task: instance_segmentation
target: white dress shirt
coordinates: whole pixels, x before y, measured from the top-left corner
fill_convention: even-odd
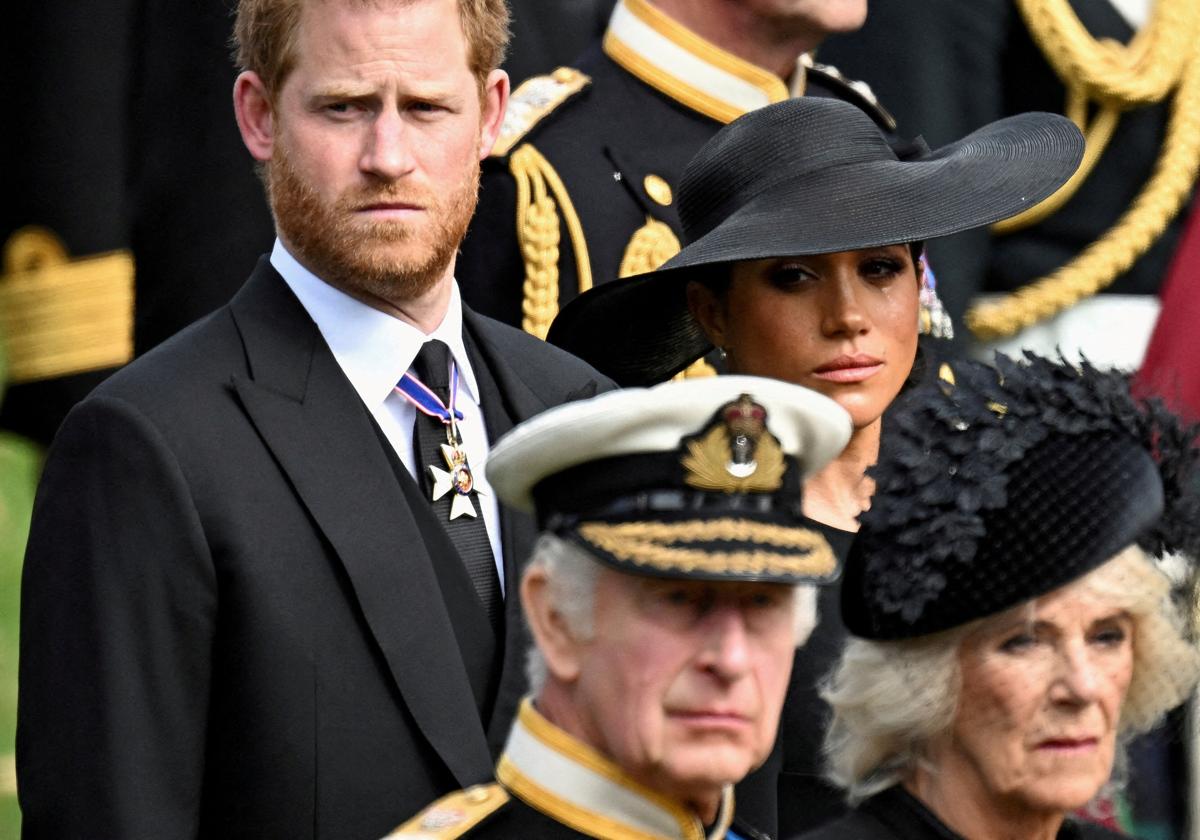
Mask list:
[[[478,385],[463,340],[462,305],[457,283],[452,284],[450,304],[441,324],[427,336],[416,327],[372,307],[329,285],[300,264],[277,238],[270,260],[317,326],[341,368],[414,479],[430,465],[415,465],[413,434],[416,410],[394,387],[411,366],[424,342],[438,338],[448,346],[460,374],[456,408],[464,414],[459,429],[477,491],[475,502],[481,507],[503,593],[505,589],[498,506],[484,473],[489,447]]]

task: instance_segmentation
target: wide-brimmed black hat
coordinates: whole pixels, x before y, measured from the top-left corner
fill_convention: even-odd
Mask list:
[[[996,121],[936,151],[900,158],[863,110],[832,98],[800,97],[752,111],[721,129],[695,156],[682,175],[678,206],[686,246],[657,271],[599,285],[569,303],[553,322],[547,339],[586,360],[624,386],[661,382],[704,354],[712,346],[687,311],[686,283],[711,267],[737,261],[835,252],[925,240],[997,222],[1037,204],[1069,179],[1081,160],[1085,141],[1073,122],[1057,114],[1027,113]]]
[[[870,509],[860,517],[862,527],[850,551],[842,586],[842,618],[853,635],[878,640],[911,638],[958,626],[1044,595],[1102,565],[1130,545],[1139,544],[1153,556],[1175,551],[1194,556],[1200,547],[1196,428],[1187,429],[1159,404],[1135,402],[1124,374],[1055,362],[1028,353],[1021,363],[997,354],[995,367],[976,362],[957,363],[939,379],[908,391],[892,406],[878,464],[869,471],[877,483]]]
[[[801,512],[803,481],[839,454],[851,435],[850,418],[835,402],[809,389],[774,380],[740,375],[667,383],[651,389],[626,389],[552,409],[514,428],[490,452],[485,475],[499,498],[512,507],[537,513],[540,527],[582,547],[599,561],[626,572],[659,577],[792,583],[833,581],[841,565],[823,534]]]

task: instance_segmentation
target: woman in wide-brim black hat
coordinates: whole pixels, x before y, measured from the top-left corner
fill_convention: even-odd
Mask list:
[[[826,745],[831,778],[847,791],[855,812],[807,836],[807,840],[869,840],[974,837],[1082,838],[1111,834],[1068,819],[1109,785],[1125,743],[1189,697],[1200,673],[1200,654],[1180,603],[1195,603],[1190,565],[1200,552],[1200,488],[1198,428],[1185,428],[1159,405],[1135,403],[1124,375],[1028,356],[1019,363],[998,355],[997,364],[959,363],[940,380],[913,388],[898,399],[876,468],[877,489],[847,562],[841,593],[842,618],[855,639],[849,642],[824,694],[835,712]],[[1177,594],[1156,562],[1169,554],[1181,571]]]
[[[1057,114],[1026,114],[999,121],[935,152],[922,154],[917,143],[900,157],[862,112],[837,100],[804,97],[751,112],[722,129],[689,164],[681,182],[678,205],[686,246],[656,272],[596,286],[567,305],[550,328],[549,340],[582,357],[624,385],[645,385],[669,378],[717,345],[730,372],[772,377],[807,386],[832,398],[850,413],[855,428],[849,445],[837,459],[805,484],[805,514],[826,527],[827,538],[842,551],[849,544],[873,487],[864,470],[877,459],[882,415],[910,378],[917,352],[919,324],[944,333],[946,318],[921,307],[930,283],[920,260],[924,240],[988,224],[1016,214],[1049,195],[1075,171],[1083,151],[1083,137],[1074,125]],[[832,588],[822,594],[822,620],[795,668],[783,726],[785,783],[780,827],[800,829],[838,812],[836,798],[820,784],[816,763],[820,729],[816,681],[833,661],[844,637],[836,616],[836,599]]]
[[[549,340],[585,359],[623,385],[647,385],[668,379],[717,346],[730,372],[769,376],[807,386],[834,399],[851,413],[857,431],[845,455],[809,488],[817,518],[850,531],[869,494],[860,477],[877,452],[880,417],[908,378],[916,355],[924,274],[919,258],[925,240],[993,223],[1027,209],[1055,191],[1077,168],[1085,145],[1078,129],[1062,116],[1034,112],[1000,120],[936,151],[921,153],[917,144],[902,159],[862,111],[837,100],[805,97],[780,103],[749,113],[722,129],[690,162],[680,184],[678,207],[686,246],[657,271],[600,285],[568,303],[550,328]]]

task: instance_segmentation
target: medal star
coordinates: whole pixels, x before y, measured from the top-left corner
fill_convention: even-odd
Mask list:
[[[448,493],[453,493],[449,518],[452,520],[464,515],[476,517],[477,513],[469,495],[460,494],[455,489],[452,473],[431,465],[429,469],[434,481],[434,487],[432,493],[433,500],[437,501]]]

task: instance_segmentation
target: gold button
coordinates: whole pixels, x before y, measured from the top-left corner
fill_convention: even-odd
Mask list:
[[[652,200],[663,206],[668,206],[672,203],[673,197],[671,188],[667,182],[660,176],[654,174],[650,174],[644,177],[643,187]]]

